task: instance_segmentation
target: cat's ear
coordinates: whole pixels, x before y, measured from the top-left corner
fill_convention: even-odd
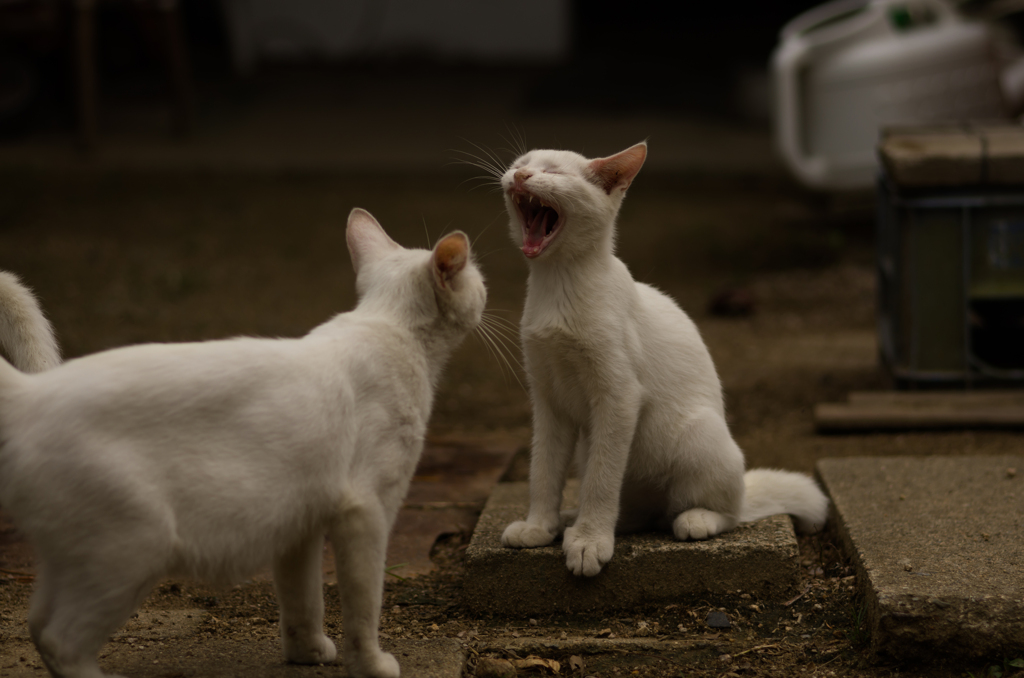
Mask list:
[[[450,288],[452,281],[458,273],[464,269],[468,261],[470,245],[467,236],[459,230],[439,240],[433,251],[432,258],[432,267],[435,280],[441,288]]]
[[[372,215],[368,212],[360,208],[355,208],[350,213],[347,225],[346,238],[354,269],[358,272],[362,266],[369,262],[401,247],[390,238]]]
[[[642,142],[609,157],[592,160],[589,164],[589,168],[593,174],[593,181],[608,194],[617,189],[626,190],[643,165],[647,154],[647,142]]]

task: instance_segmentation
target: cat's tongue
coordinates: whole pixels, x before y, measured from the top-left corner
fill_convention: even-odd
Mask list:
[[[558,216],[552,209],[541,209],[530,215],[525,224],[522,251],[529,258],[533,258],[539,255],[545,247],[544,239],[549,233],[548,228],[549,224],[552,228]]]

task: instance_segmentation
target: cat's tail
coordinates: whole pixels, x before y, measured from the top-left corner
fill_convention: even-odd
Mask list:
[[[812,478],[804,474],[786,471],[769,469],[754,469],[746,472],[744,477],[746,494],[743,509],[741,513],[741,522],[749,522],[773,515],[785,513],[791,515],[798,531],[808,533],[820,531],[826,522],[828,507],[828,499]]]
[[[31,291],[23,285],[17,276],[8,272],[0,271],[0,350],[12,365],[23,372],[40,372],[59,365],[61,361],[58,345],[51,326]]]

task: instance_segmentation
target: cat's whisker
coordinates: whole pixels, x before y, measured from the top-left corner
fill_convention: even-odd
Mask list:
[[[495,325],[503,329],[504,331],[511,332],[514,337],[518,339],[519,331],[519,326],[505,318],[493,315],[486,315],[486,319],[492,326]]]
[[[488,182],[492,183],[499,184],[501,176],[496,169],[473,162],[467,161],[461,161],[453,164],[457,164],[468,165],[484,171],[486,175],[472,177],[476,179],[483,179]]]
[[[514,148],[513,153],[517,156],[522,156],[528,151],[523,136],[519,131],[517,126],[513,124],[511,128],[506,121],[504,125],[511,139],[509,139],[502,134],[502,138],[506,140]]]
[[[478,160],[489,163],[496,171],[495,176],[499,177],[504,175],[506,163],[492,150],[475,143],[467,139],[463,138],[463,140],[470,144],[487,156],[487,158],[477,158]],[[467,155],[472,156],[472,154],[464,152]]]
[[[471,249],[475,250],[478,241],[490,228],[494,223],[504,216],[504,211],[502,211],[495,214],[495,215],[474,237],[471,242]],[[492,251],[488,253],[494,252]]]
[[[520,371],[525,372],[525,368],[514,356],[509,353],[509,348],[499,341],[495,342],[494,337],[489,337],[494,345],[509,371],[521,387],[525,389],[524,385],[518,376],[518,372],[512,363],[513,361]]]
[[[425,217],[425,215],[421,215],[422,220],[427,240],[427,249],[433,249],[433,242],[428,229]]]
[[[493,219],[492,221],[482,228],[473,238],[470,245],[471,250],[474,250],[477,242],[482,235],[493,225],[494,221]]]
[[[495,343],[479,326],[474,329],[474,334],[481,342],[490,354],[495,359],[503,378],[508,386],[509,382],[506,373],[506,367],[507,361],[504,360],[495,344]]]
[[[504,326],[497,322],[491,317],[485,317],[483,320],[491,331],[499,337],[505,340],[505,345],[514,356],[518,347],[519,337],[518,328]],[[517,358],[514,358],[518,364],[522,367]]]
[[[475,254],[474,256],[478,261],[483,259],[493,254],[504,250],[506,248],[496,248],[491,250],[490,250],[485,253],[481,254]]]
[[[503,173],[500,168],[478,161],[471,161],[467,160],[460,163],[463,164],[472,166],[484,171],[489,178],[494,181],[500,180]]]
[[[507,341],[509,345],[518,349],[519,341],[520,338],[518,332],[499,324],[490,323],[487,327]]]
[[[525,131],[520,129],[514,124],[512,130],[514,132],[518,141],[518,147],[519,151],[518,155],[525,155],[528,151],[528,146],[525,141]]]
[[[476,329],[477,335],[485,339],[485,343],[491,347],[492,353],[499,361],[499,367],[504,364],[520,386],[525,390],[525,387],[519,378],[516,370],[512,365],[512,360],[522,369],[522,365],[514,355],[511,356],[511,362],[505,352],[510,350],[507,345],[501,339],[487,324],[482,322]],[[504,369],[502,371],[504,375]]]
[[[497,313],[506,313],[519,316],[520,312],[507,309],[502,309],[488,308],[486,311],[488,318],[503,322],[508,326],[518,331],[518,323],[511,321],[504,317],[499,315],[494,315]]]
[[[511,360],[513,362],[525,373],[525,368],[521,361],[515,356],[515,343],[510,339],[504,337],[492,327],[488,326],[487,329],[493,339],[498,342]]]
[[[498,316],[492,315],[489,311],[485,311],[482,315],[482,319],[488,326],[500,331],[503,336],[511,338],[518,342],[519,330],[518,326],[505,319]]]
[[[483,159],[463,151],[455,151],[453,152],[463,153],[469,157],[466,159],[457,159],[447,164],[468,165],[483,170],[492,181],[498,181],[504,173],[504,169],[488,160]]]
[[[451,152],[467,156],[464,158],[455,158],[450,164],[468,164],[483,169],[496,176],[499,176],[504,173],[503,163],[497,157],[481,157],[470,152],[459,149],[452,149]]]
[[[495,166],[501,169],[503,174],[506,164],[498,153],[491,149],[474,144],[479,149],[484,152]]]
[[[513,373],[518,374],[511,363],[515,363],[519,370],[525,372],[525,368],[512,352],[512,348],[508,345],[507,341],[496,337],[494,334],[487,331],[492,342],[494,342],[496,347],[500,346],[500,351],[502,354],[502,358]]]
[[[460,182],[460,186],[471,181],[475,181],[482,182],[469,187],[469,190],[476,190],[480,188],[489,188],[489,192],[494,193],[499,193],[503,192],[501,186],[497,182],[492,179],[481,177],[471,177]]]

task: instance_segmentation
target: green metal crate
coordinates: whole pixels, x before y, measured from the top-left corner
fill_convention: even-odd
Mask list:
[[[878,327],[882,360],[897,381],[907,385],[935,383],[1024,383],[1024,188],[898,190],[884,175],[878,183]]]

